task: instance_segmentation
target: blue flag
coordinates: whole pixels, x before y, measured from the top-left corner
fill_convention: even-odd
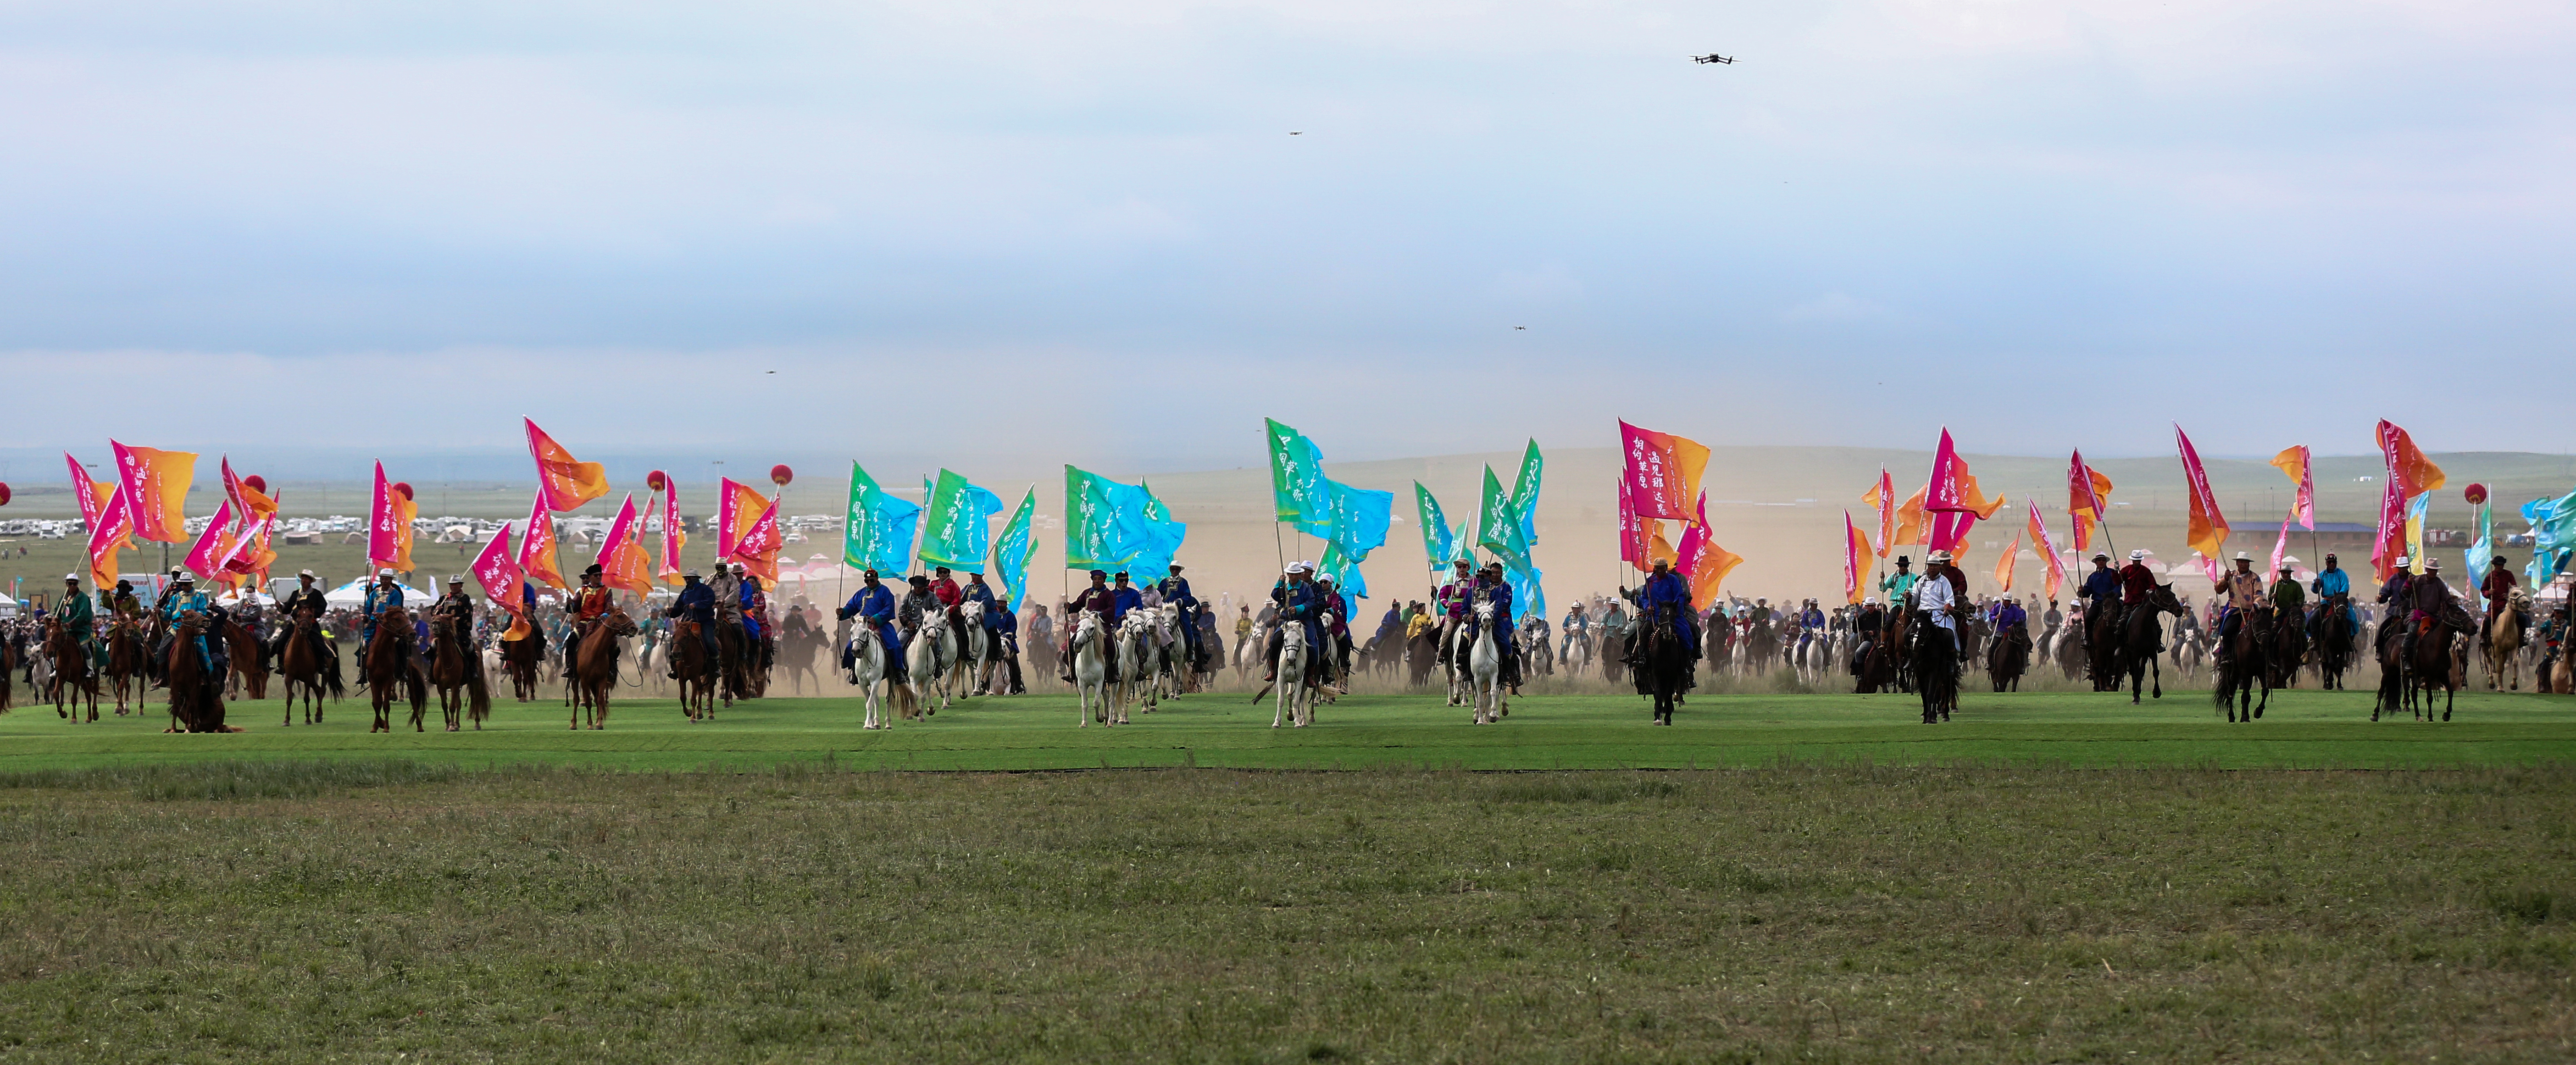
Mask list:
[[[849,509],[845,525],[844,563],[857,568],[875,568],[882,577],[899,580],[908,575],[917,521],[923,508],[886,492],[854,461]]]
[[[1359,489],[1338,481],[1328,480],[1329,518],[1320,532],[1309,531],[1340,547],[1355,561],[1365,560],[1370,552],[1384,544],[1390,529],[1393,492]]]
[[[1013,611],[1017,612],[1025,605],[1028,589],[1027,573],[1028,563],[1034,549],[1032,526],[1035,499],[1033,486],[1026,494],[1005,526],[995,554],[996,576],[1001,581]]]
[[[1525,569],[1506,565],[1505,580],[1512,591],[1516,607],[1522,617],[1538,616],[1544,618],[1548,613],[1543,589],[1541,572],[1534,568]]]

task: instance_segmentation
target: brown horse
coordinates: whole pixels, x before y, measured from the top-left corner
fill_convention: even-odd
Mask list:
[[[145,675],[146,656],[145,645],[137,623],[131,619],[119,617],[110,619],[107,630],[108,658],[106,676],[116,701],[116,712],[120,717],[128,714],[127,702],[132,698],[139,706],[141,694],[139,683]]]
[[[90,656],[75,636],[56,619],[47,619],[46,652],[54,666],[53,697],[59,716],[79,723],[82,695],[88,698],[88,722],[99,720],[97,706],[100,692],[98,676],[89,670]]]
[[[684,713],[693,721],[712,719],[715,707],[715,697],[718,680],[713,662],[704,645],[699,624],[686,618],[674,621],[667,638],[666,653],[677,676]]]
[[[442,614],[432,619],[432,661],[428,680],[438,693],[446,731],[460,731],[464,718],[469,718],[478,732],[490,712],[490,698],[484,678],[472,668],[475,653],[453,616]]]
[[[365,678],[369,689],[374,717],[370,732],[391,732],[391,709],[396,698],[395,687],[400,684],[412,707],[410,721],[418,732],[425,732],[426,685],[415,659],[413,622],[403,607],[388,608],[378,619],[373,637],[365,649]]]
[[[2234,632],[2222,643],[2213,693],[2214,704],[2226,710],[2229,723],[2247,723],[2260,717],[2267,706],[2270,687],[2268,658],[2272,643],[2272,613],[2268,603],[2242,612]]]
[[[2027,672],[2031,649],[2031,644],[2026,626],[2002,630],[1991,643],[1987,658],[1987,669],[1996,692],[2017,691],[2021,677]]]
[[[228,650],[232,677],[240,682],[240,690],[251,700],[265,700],[270,673],[259,643],[243,625],[228,619],[221,631]]]
[[[198,611],[184,612],[170,638],[161,674],[168,691],[172,723],[167,732],[223,733],[244,731],[226,724],[223,691],[225,678],[211,673],[203,651],[199,648],[199,637],[206,632],[206,617]]]
[[[318,621],[307,611],[299,611],[293,622],[294,632],[280,656],[280,672],[284,679],[285,717],[281,725],[292,725],[294,718],[294,701],[299,692],[304,696],[305,724],[312,725],[322,723],[323,713],[316,699],[325,694],[335,701],[344,695],[335,662],[327,659]]]
[[[522,639],[500,641],[502,664],[511,681],[514,697],[522,703],[538,698],[539,672],[543,657],[543,635],[531,624],[527,633]]]
[[[637,630],[632,620],[621,610],[610,610],[581,641],[575,659],[574,676],[579,695],[570,728],[577,730],[582,727],[582,708],[589,710],[589,727],[594,730],[604,729],[609,710],[609,695],[616,686],[622,637],[635,635]]]
[[[12,705],[12,679],[18,668],[17,640],[13,634],[0,629],[0,712],[4,712]]]
[[[2407,666],[2414,690],[2423,694],[2418,720],[2433,720],[2430,695],[2439,690],[2446,697],[2440,720],[2449,722],[2456,691],[2465,686],[2467,678],[2467,643],[2475,628],[2462,616],[2427,620],[2422,622]]]

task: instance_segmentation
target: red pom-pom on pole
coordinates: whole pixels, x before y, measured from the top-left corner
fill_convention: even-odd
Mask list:
[[[253,490],[265,494],[268,489],[267,483],[262,476],[255,474],[246,476],[241,479],[243,484]]]
[[[668,478],[666,472],[659,470],[649,472],[646,480],[649,489],[657,492],[666,490],[668,486]]]
[[[789,466],[781,464],[773,466],[770,472],[770,478],[775,485],[783,487],[789,484],[793,477],[793,471]]]
[[[390,486],[392,490],[400,495],[407,501],[415,498],[413,487],[406,482],[395,482]]]
[[[2465,488],[2464,495],[2467,502],[2472,505],[2477,505],[2485,503],[2489,496],[2487,487],[2481,483],[2472,483]]]
[[[0,505],[5,505],[9,502],[11,495],[9,488],[6,483],[0,483]]]

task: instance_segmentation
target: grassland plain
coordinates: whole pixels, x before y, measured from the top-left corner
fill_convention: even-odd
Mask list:
[[[1069,774],[910,774],[786,764],[761,773],[622,773],[353,760],[141,766],[8,775],[0,793],[0,1058],[54,1061],[1110,1061],[1248,1062],[1787,1061],[2567,1061],[2575,1052],[2576,772],[2562,766],[2364,773],[2168,768],[1788,766],[1746,771],[1532,773],[1121,771]]]
[[[807,760],[860,769],[1018,770],[1180,767],[1319,769],[1384,767],[1506,770],[1738,767],[1813,761],[1930,764],[2012,761],[2094,766],[2151,765],[2318,768],[2434,768],[2576,762],[2576,698],[2463,692],[2451,722],[2370,721],[2367,693],[2280,692],[2262,722],[2230,725],[2218,718],[2205,691],[2185,690],[2133,707],[2124,697],[2084,692],[1971,693],[1953,723],[1926,727],[1912,697],[1805,694],[1713,694],[1693,697],[1671,728],[1651,727],[1643,700],[1610,694],[1538,695],[1516,701],[1506,723],[1478,728],[1434,694],[1361,694],[1322,709],[1312,729],[1271,729],[1272,708],[1238,693],[1185,697],[1119,728],[1076,728],[1076,703],[1065,695],[972,700],[923,721],[873,733],[862,729],[858,702],[841,698],[768,699],[725,709],[713,723],[690,724],[671,700],[621,700],[606,731],[569,731],[561,701],[500,702],[483,732],[367,734],[370,715],[362,699],[340,703],[319,726],[278,727],[279,702],[233,703],[232,720],[251,731],[230,736],[164,735],[165,710],[77,725],[59,719],[49,704],[0,715],[0,773],[192,760],[399,758],[472,767],[523,764],[659,770],[746,769]]]

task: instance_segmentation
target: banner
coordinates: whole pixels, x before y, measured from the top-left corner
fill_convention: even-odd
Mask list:
[[[1506,584],[1512,591],[1516,612],[1520,618],[1546,617],[1548,612],[1541,571],[1534,568],[1518,568],[1506,566],[1504,577]]]
[[[1133,582],[1140,586],[1163,578],[1186,537],[1186,525],[1173,519],[1168,506],[1153,493],[1149,485],[1141,482],[1133,488],[1144,538],[1120,568],[1129,573]]]
[[[2423,534],[2430,496],[2429,492],[2415,496],[2408,508],[2403,524],[2405,549],[2410,559],[2409,572],[2419,576],[2426,572],[2426,551],[2424,545]]]
[[[379,461],[374,464],[374,478],[371,490],[367,562],[370,569],[390,569],[409,574],[412,568],[411,552],[417,503],[406,498],[391,485]]]
[[[111,505],[122,499],[122,493],[115,484],[93,480],[77,460],[66,452],[65,457],[70,471],[74,495],[79,505],[84,527],[95,542],[102,527],[111,529],[109,535],[119,549],[135,548],[129,511],[123,505]]]
[[[598,560],[603,570],[603,586],[628,591],[640,598],[648,598],[652,588],[651,559],[641,540],[642,523],[631,493],[626,494],[605,538],[601,542]]]
[[[2284,516],[2270,558],[2269,567],[2264,573],[2264,580],[2267,587],[2279,572],[2282,561],[2286,554],[2287,534],[2292,523],[2295,519],[2295,513]]]
[[[1627,479],[1623,477],[1617,486],[1619,531],[1622,561],[1629,563],[1641,572],[1649,571],[1654,554],[1652,544],[1662,540],[1659,520],[1643,517],[1635,511]],[[1460,551],[1462,556],[1473,547],[1462,537]]]
[[[186,540],[184,503],[192,478],[196,454],[129,446],[110,440],[119,474],[120,490],[126,500],[135,535],[153,542],[176,543]]]
[[[1035,501],[1034,489],[1032,485],[1005,525],[994,554],[996,574],[1011,608],[1016,613],[1024,607],[1029,590],[1027,577],[1028,563],[1035,546],[1032,531]]]
[[[100,521],[92,526],[87,548],[93,584],[96,589],[112,588],[116,577],[118,552],[129,543],[127,533],[131,528],[123,493],[117,492],[109,497]]]
[[[1705,492],[1697,498],[1690,524],[1684,529],[1675,564],[1676,571],[1681,572],[1692,588],[1693,610],[1704,609],[1715,602],[1725,576],[1744,559],[1717,545],[1705,514]]]
[[[1868,541],[1846,509],[1846,540],[1843,563],[1843,577],[1847,604],[1856,605],[1861,602],[1866,564],[1864,560],[1870,553]]]
[[[222,577],[222,563],[231,553],[236,538],[235,513],[229,500],[219,503],[217,512],[186,555],[183,563],[189,571],[211,582]]]
[[[1295,523],[1304,526],[1321,524],[1329,520],[1329,492],[1323,475],[1320,451],[1307,437],[1290,427],[1271,419],[1265,419],[1266,433],[1273,484],[1275,520]]]
[[[665,585],[680,587],[686,584],[681,561],[686,539],[685,524],[676,500],[676,480],[666,477],[664,494],[661,501],[662,509],[661,557],[655,575]]]
[[[1521,524],[1510,506],[1510,499],[1490,465],[1485,465],[1483,473],[1483,491],[1478,515],[1479,537],[1478,546],[1491,550],[1503,560],[1507,568],[1529,565],[1528,543],[1522,536]]]
[[[2576,492],[2554,499],[2539,499],[2528,502],[2519,511],[2529,525],[2533,543],[2532,557],[2524,572],[2534,593],[2546,586],[2564,567],[2576,550]]]
[[[2376,438],[2382,452],[2390,477],[2400,485],[2400,494],[2410,499],[2444,486],[2446,479],[2444,472],[2427,458],[2405,430],[2383,419],[2377,423]]]
[[[2384,584],[2395,574],[2395,559],[2404,553],[2405,506],[2397,478],[2389,477],[2385,481],[2371,556],[2376,581]]]
[[[1067,464],[1066,469],[1067,526],[1066,567],[1073,569],[1101,569],[1114,574],[1154,547],[1159,532],[1148,514],[1149,494],[1140,486],[1122,484]]]
[[[1538,543],[1534,517],[1541,489],[1543,466],[1543,457],[1533,437],[1528,443],[1510,499],[1510,509],[1517,517],[1521,530],[1523,542],[1530,545]]]
[[[1892,476],[1883,465],[1879,482],[1864,494],[1863,501],[1871,507],[1878,517],[1878,526],[1876,556],[1885,559],[1893,545],[1897,528],[1897,501],[1893,494]]]
[[[2482,583],[2490,561],[2494,556],[2492,540],[2492,503],[2481,503],[2476,506],[2475,536],[2463,555],[2467,566],[2465,578],[2473,590]]]
[[[2056,601],[2065,576],[2064,561],[2050,533],[2041,513],[2037,499],[2029,499],[2028,531],[2032,542],[2046,562],[2046,575],[2045,588],[2046,598],[2052,603]]]
[[[718,563],[734,562],[740,546],[771,507],[771,500],[751,486],[726,478],[720,478],[718,509]],[[752,545],[755,553],[759,545]]]
[[[2205,469],[2194,447],[2177,423],[2175,427],[2178,450],[2189,490],[2190,509],[2187,544],[2211,560],[2218,560],[2230,530],[2209,483]]]
[[[277,505],[271,497],[251,487],[234,474],[226,455],[219,460],[220,474],[226,498],[231,504],[237,523],[244,526],[277,512]]]
[[[1892,538],[1895,545],[1922,545],[1928,543],[1930,526],[1924,507],[1928,489],[1919,489],[1899,506],[1896,513],[1896,528]]]
[[[558,512],[574,510],[590,501],[603,497],[611,490],[601,464],[580,462],[529,419],[523,417],[526,439],[537,469],[540,491],[550,510]]]
[[[2280,469],[2297,486],[2293,514],[2303,528],[2313,531],[2315,527],[2313,473],[2309,448],[2303,444],[2281,450],[2269,463]]]
[[[2017,533],[2011,543],[2004,549],[1994,572],[1994,578],[2001,587],[2002,593],[2008,594],[2012,589],[2017,556],[2022,546],[2022,537]]]
[[[990,549],[990,519],[1003,508],[999,497],[943,467],[928,493],[920,560],[924,567],[945,566],[957,572],[983,574]]]
[[[915,533],[922,507],[883,491],[879,485],[857,462],[853,462],[842,563],[857,569],[875,569],[887,582],[899,582],[909,575]]]
[[[1448,526],[1445,514],[1433,494],[1417,480],[1414,484],[1417,506],[1417,512],[1429,569],[1434,572],[1443,571],[1456,556],[1456,544]],[[1623,561],[1629,561],[1623,547]]]
[[[1710,449],[1686,438],[1634,427],[1622,420],[1623,474],[1635,512],[1645,518],[1692,520],[1693,502],[1700,494],[1700,484]]]
[[[1358,616],[1357,600],[1368,596],[1364,577],[1357,568],[1357,561],[1339,549],[1339,545],[1328,543],[1317,564],[1317,575],[1332,582],[1343,608],[1343,618],[1346,623]]]
[[[2096,520],[2107,516],[2108,497],[2114,488],[2111,481],[2084,462],[2078,449],[2071,453],[2069,472],[2069,513],[2086,515]]]
[[[235,539],[234,545],[218,565],[221,570],[234,578],[255,577],[263,587],[277,556],[273,546],[277,515],[272,511],[250,523]]]
[[[470,570],[489,601],[516,616],[523,612],[524,579],[510,549],[512,526],[505,522],[473,560]]]
[[[544,491],[540,489],[536,494],[519,549],[516,565],[526,580],[561,590],[570,589],[558,563],[556,531]]]

